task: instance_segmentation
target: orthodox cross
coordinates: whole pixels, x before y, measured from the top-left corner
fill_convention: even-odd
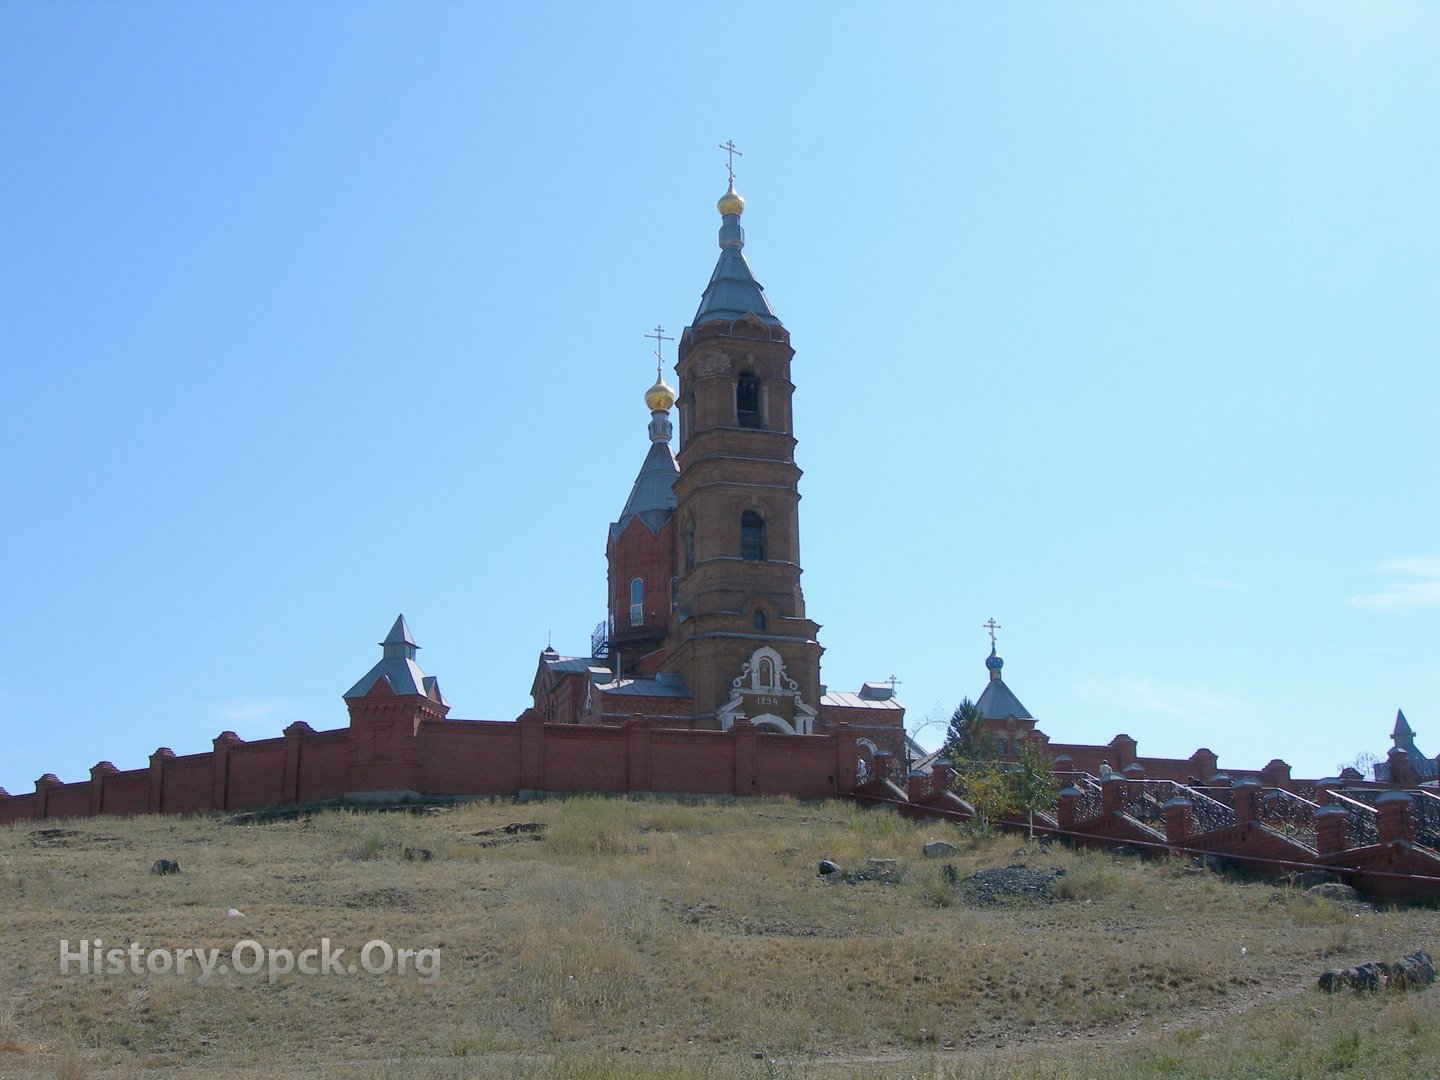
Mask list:
[[[982,626],[988,630],[991,638],[993,648],[996,643],[996,638],[995,631],[1003,627],[999,624],[992,617]]]
[[[657,382],[661,380],[663,360],[661,349],[661,341],[674,341],[673,337],[664,335],[663,327],[658,325],[655,329],[645,336],[648,338],[653,338],[656,342],[655,354],[657,362]]]
[[[727,163],[727,168],[730,185],[733,187],[734,178],[733,159],[736,156],[743,156],[742,152],[735,148],[733,140],[727,140],[726,144],[720,144],[720,148],[727,151],[728,158]]]
[[[898,677],[892,674],[889,678],[885,680],[890,686],[893,694],[897,686],[901,684],[902,680],[898,679]]]

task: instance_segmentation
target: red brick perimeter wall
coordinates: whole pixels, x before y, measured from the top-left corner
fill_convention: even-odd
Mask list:
[[[350,795],[411,792],[427,796],[505,796],[523,791],[775,795],[820,799],[855,789],[856,734],[791,736],[759,732],[743,721],[727,732],[665,729],[641,721],[617,728],[546,724],[532,712],[513,723],[426,719],[407,725],[403,719],[389,725],[358,722],[347,728],[316,732],[303,723],[290,725],[283,737],[248,743],[224,732],[209,752],[179,757],[164,748],[152,755],[148,768],[120,772],[105,762],[91,769],[91,780],[65,784],[48,775],[37,782],[35,793],[0,797],[0,823],[103,814],[177,813],[250,809],[337,799]]]

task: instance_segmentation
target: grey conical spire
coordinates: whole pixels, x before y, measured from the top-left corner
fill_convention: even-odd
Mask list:
[[[396,696],[413,695],[426,696],[443,705],[447,704],[435,678],[426,676],[414,660],[418,647],[411,635],[403,614],[398,616],[389,633],[381,644],[383,652],[382,657],[362,678],[343,695],[344,699],[365,697],[381,679],[385,680]]]
[[[1404,738],[1413,738],[1414,733],[1403,713],[1403,710],[1397,710],[1396,718],[1394,728],[1392,732],[1392,740],[1398,741]]]
[[[415,643],[403,614],[400,614],[386,637],[381,643],[385,658],[395,658],[414,659],[419,646]]]
[[[611,527],[611,535],[618,536],[636,515],[653,531],[657,533],[678,505],[673,489],[679,470],[670,442],[672,428],[669,418],[669,410],[674,400],[674,393],[662,382],[657,371],[657,383],[646,394],[646,402],[652,411],[649,432],[651,444],[620,517]]]
[[[744,209],[744,200],[735,191],[732,178],[729,188],[717,205],[723,219],[719,234],[721,253],[692,324],[696,326],[715,321],[732,321],[750,313],[767,325],[782,326],[781,322],[771,309],[760,284],[756,281],[743,252],[745,234],[739,220]]]

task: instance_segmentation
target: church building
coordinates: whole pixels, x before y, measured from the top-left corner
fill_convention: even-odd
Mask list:
[[[617,725],[645,719],[657,726],[725,731],[742,722],[764,731],[803,736],[845,728],[862,732],[862,749],[904,757],[904,712],[890,684],[866,682],[857,693],[830,692],[821,680],[820,626],[807,613],[801,582],[799,469],[796,463],[790,333],[771,307],[744,254],[743,198],[735,191],[733,175],[718,205],[720,255],[693,319],[679,337],[676,391],[666,384],[658,361],[656,383],[645,392],[649,446],[618,519],[608,526],[608,617],[592,637],[591,656],[567,657],[548,647],[541,653],[532,691],[535,709],[550,723]],[[671,410],[678,407],[680,453],[673,452]],[[657,362],[664,333],[656,328]]]

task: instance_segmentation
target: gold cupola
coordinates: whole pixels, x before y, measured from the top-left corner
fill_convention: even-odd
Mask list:
[[[652,412],[667,412],[673,407],[675,400],[675,391],[664,383],[663,379],[657,378],[657,382],[645,392],[645,403]]]
[[[737,216],[743,214],[745,207],[745,200],[735,191],[732,179],[726,192],[717,203],[717,208],[722,216],[733,214]]]

